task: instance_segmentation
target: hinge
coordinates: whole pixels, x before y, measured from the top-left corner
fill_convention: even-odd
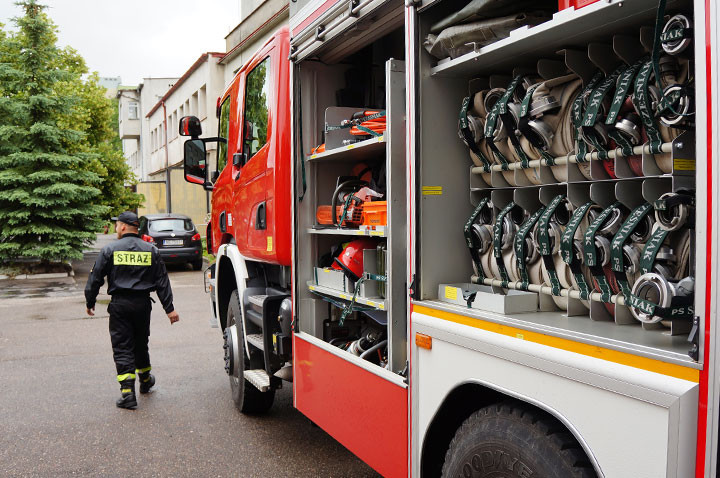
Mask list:
[[[419,299],[419,295],[417,291],[416,282],[416,276],[417,275],[413,274],[412,279],[412,281],[409,288],[409,294],[410,298],[414,300],[418,300]]]
[[[349,6],[348,17],[353,18],[357,17],[358,15],[359,14],[353,12],[354,9],[359,5],[360,1],[358,0],[349,0],[349,3],[348,1]]]
[[[403,377],[403,381],[407,384],[409,385],[409,376],[408,378],[409,372],[409,363],[406,359],[406,363],[404,368],[399,374]]]
[[[700,322],[699,316],[693,316],[693,324],[690,332],[688,337],[688,341],[692,345],[688,354],[694,361],[699,361],[699,320]]]

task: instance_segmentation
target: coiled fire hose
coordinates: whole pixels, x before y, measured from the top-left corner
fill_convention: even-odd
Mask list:
[[[540,256],[537,247],[529,235],[546,209],[542,207],[532,214],[528,216],[524,222],[520,225],[513,242],[513,249],[515,261],[515,274],[517,278],[513,280],[520,281],[520,288],[527,291],[529,284],[542,284],[542,277]]]
[[[614,305],[611,301],[611,296],[618,291],[615,276],[610,264],[610,240],[619,229],[622,222],[623,212],[623,207],[620,202],[616,202],[603,209],[592,222],[585,233],[583,240],[584,262],[590,268],[594,284],[601,294],[601,301],[605,303],[606,309],[614,317]]]
[[[464,235],[466,243],[469,249],[475,273],[481,281],[489,275],[489,271],[483,266],[482,257],[490,248],[491,240],[492,242],[491,230],[488,225],[491,221],[492,213],[492,205],[488,198],[482,198],[466,223],[464,229]]]
[[[592,284],[592,277],[589,268],[583,263],[582,244],[582,240],[590,222],[590,212],[593,206],[591,202],[587,202],[574,210],[572,215],[566,225],[560,240],[560,254],[564,263],[569,267],[571,276],[571,281],[573,288],[579,292],[580,299],[585,306],[589,309],[589,295],[592,290],[589,284]]]
[[[569,214],[568,203],[563,193],[554,197],[545,209],[536,226],[533,237],[542,259],[542,273],[545,284],[550,284],[552,297],[557,306],[563,310],[568,310],[568,298],[561,295],[560,290],[572,288],[569,270],[564,263],[560,254],[561,238],[564,231],[562,223],[568,224]]]
[[[634,317],[644,323],[655,324],[667,319],[690,319],[693,314],[693,301],[694,279],[690,269],[690,255],[692,247],[692,235],[694,228],[694,197],[691,191],[683,191],[676,193],[666,193],[653,204],[655,214],[656,224],[643,250],[640,262],[641,275],[634,284],[626,301]]]
[[[557,181],[565,183],[568,179],[566,165],[553,166],[554,158],[568,155],[574,148],[573,126],[571,115],[571,107],[575,98],[579,94],[582,81],[575,75],[568,75],[538,83],[528,88],[520,110],[519,130],[524,135],[519,139],[522,148],[531,160],[545,158],[551,169],[553,175]],[[528,179],[533,180],[533,174],[528,174]]]
[[[497,89],[490,91],[485,99],[485,107],[488,112],[485,123],[485,136],[486,142],[503,169],[503,174],[507,182],[513,186],[517,185],[514,175],[514,171],[508,170],[509,162],[521,162],[523,170],[528,168],[530,159],[522,149],[515,131],[517,127],[511,109],[518,106],[510,101],[522,80],[522,76],[516,76],[505,90]],[[502,95],[496,98],[502,91]]]
[[[482,91],[475,94],[474,98],[481,98],[479,102],[471,101],[471,97],[467,97],[463,100],[460,112],[458,124],[458,134],[461,139],[469,149],[470,158],[475,166],[483,167],[485,171],[481,176],[487,185],[491,185],[491,180],[490,167],[493,163],[493,155],[485,143],[484,136],[484,119],[486,115],[484,104],[482,100],[487,92]]]
[[[672,172],[672,162],[669,154],[661,154],[661,145],[663,141],[668,141],[677,136],[678,132],[670,130],[692,127],[690,119],[694,114],[691,83],[689,63],[684,61],[676,80],[680,82],[673,85],[663,85],[663,74],[660,63],[661,50],[676,54],[687,48],[688,44],[685,40],[689,40],[692,35],[689,23],[671,21],[663,26],[666,0],[659,0],[656,19],[654,43],[650,59],[643,63],[637,75],[634,85],[633,103],[641,119],[649,141],[650,153],[655,155],[655,160],[659,168],[666,173]],[[671,70],[665,70],[665,81],[672,81]],[[661,126],[656,121],[658,115],[661,119]],[[650,84],[654,77],[654,85]]]
[[[516,208],[516,204],[511,200],[498,214],[493,225],[493,237],[492,258],[489,262],[490,268],[494,277],[502,282],[502,287],[506,288],[510,280],[507,265],[512,263],[512,246],[515,235],[517,231],[517,227],[511,218],[510,213]]]

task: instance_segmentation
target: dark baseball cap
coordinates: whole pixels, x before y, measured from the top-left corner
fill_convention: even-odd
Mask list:
[[[136,214],[130,211],[124,211],[119,216],[110,218],[113,221],[117,221],[122,222],[131,226],[139,227],[139,222],[138,218]]]

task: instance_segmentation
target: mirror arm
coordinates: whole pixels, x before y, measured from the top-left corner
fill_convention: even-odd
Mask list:
[[[218,137],[210,137],[208,138],[198,138],[201,139],[204,143],[213,142],[217,142],[226,143],[227,145],[227,140],[226,138]]]

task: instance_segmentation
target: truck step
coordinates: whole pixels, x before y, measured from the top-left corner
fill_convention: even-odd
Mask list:
[[[264,342],[262,334],[248,334],[247,336],[247,340],[248,344],[249,344],[257,348],[257,349],[264,350]]]
[[[248,300],[253,309],[257,310],[258,312],[262,313],[263,309],[263,305],[264,301],[267,297],[267,295],[250,295],[249,297],[248,295]]]
[[[262,392],[268,391],[270,387],[270,378],[265,370],[261,369],[257,369],[253,370],[244,370],[244,378],[259,390]]]
[[[262,328],[263,324],[263,319],[262,312],[257,311],[252,308],[246,308],[245,313],[247,321],[248,320],[257,326]]]

